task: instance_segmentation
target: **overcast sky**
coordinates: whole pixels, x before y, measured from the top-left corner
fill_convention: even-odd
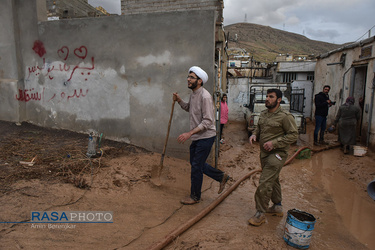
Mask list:
[[[341,44],[364,39],[368,37],[368,32],[372,27],[371,36],[375,35],[375,0],[254,0],[224,0],[224,25],[245,22],[259,24],[303,35],[310,39],[332,43]],[[89,3],[95,7],[101,6],[111,13],[121,14],[121,0],[89,0]]]

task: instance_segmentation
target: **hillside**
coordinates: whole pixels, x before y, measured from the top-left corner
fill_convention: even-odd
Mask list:
[[[230,25],[224,27],[225,33],[229,34],[228,41],[228,48],[240,48],[244,49],[253,56],[256,61],[265,62],[274,62],[276,55],[281,54],[308,55],[313,55],[317,56],[343,46],[344,45],[333,44],[319,41],[311,40],[301,35],[276,29],[266,26],[249,23],[239,23]],[[237,43],[235,40],[235,36],[237,33]]]

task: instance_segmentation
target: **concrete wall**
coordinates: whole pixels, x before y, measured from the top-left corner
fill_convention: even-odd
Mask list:
[[[1,2],[1,22],[16,27],[8,33],[7,27],[2,26],[0,32],[8,36],[1,36],[1,51],[0,70],[2,79],[14,79],[10,82],[1,80],[1,100],[8,100],[7,108],[13,108],[12,112],[19,113],[18,120],[31,122],[41,126],[67,129],[84,133],[92,129],[104,134],[108,138],[124,141],[150,149],[161,152],[164,144],[172,103],[172,93],[177,91],[183,99],[187,100],[191,92],[187,87],[186,78],[190,66],[199,65],[208,72],[209,82],[203,86],[212,93],[214,85],[215,25],[215,10],[201,10],[181,12],[156,13],[125,16],[65,20],[37,23],[36,6],[35,1],[16,1],[6,0]],[[188,114],[176,105],[167,150],[173,156],[188,157],[187,145],[178,145],[175,140],[179,134],[188,130]],[[7,118],[4,114],[11,113],[2,106],[0,108],[1,119],[15,121],[17,116]],[[14,82],[19,83],[16,88]],[[6,57],[4,61],[3,52]]]
[[[250,100],[249,92],[251,85],[262,84],[272,84],[272,78],[259,78],[253,77],[255,78],[241,77],[231,77],[227,79],[229,80],[228,89],[228,116],[229,120],[236,121],[244,121],[244,109],[247,109],[242,105],[249,104]]]
[[[38,21],[47,21],[47,7],[46,0],[37,0],[37,17]]]
[[[17,14],[14,10],[13,5],[14,7],[15,2],[10,0],[5,0],[1,2],[0,15],[1,19],[1,23],[0,50],[0,79],[18,79],[19,71],[17,62],[19,59],[17,58],[18,54],[18,47],[17,49],[19,39],[17,34],[19,33],[18,26]]]
[[[277,69],[278,72],[314,72],[316,63],[315,61],[294,61],[292,62],[278,62]]]
[[[229,78],[228,91],[228,119],[232,121],[244,121],[244,113],[243,109],[244,109],[243,105],[249,103],[249,98],[248,94],[249,84],[248,85],[249,79],[247,78]]]
[[[375,149],[375,110],[374,106],[375,76],[375,36],[363,41],[353,44],[347,46],[320,56],[316,65],[315,78],[314,95],[322,91],[324,85],[330,85],[331,89],[329,94],[332,101],[337,101],[336,105],[331,107],[327,119],[327,123],[331,124],[336,116],[339,106],[344,103],[348,96],[354,96],[356,100],[355,105],[359,105],[358,101],[360,97],[364,97],[364,109],[362,113],[362,122],[360,130],[361,136],[361,142],[364,146],[368,141],[370,148]],[[339,63],[343,61],[343,55],[345,55],[345,59],[343,64]],[[315,113],[315,104],[312,112]],[[367,55],[363,56],[366,50]]]
[[[182,11],[197,9],[201,10],[214,9],[220,9],[220,16],[222,17],[223,0],[150,0],[152,1],[145,0],[141,1],[137,0],[121,0],[121,9],[122,15],[157,12]]]

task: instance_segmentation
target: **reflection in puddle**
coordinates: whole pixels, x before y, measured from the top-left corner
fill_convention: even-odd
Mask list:
[[[361,242],[366,245],[371,249],[375,249],[375,216],[374,205],[371,200],[365,192],[361,190],[348,179],[343,176],[339,171],[339,163],[338,161],[339,157],[332,157],[332,154],[323,154],[315,154],[311,161],[312,167],[317,175],[321,177],[321,180],[325,188],[334,201],[337,211],[342,218],[344,224],[355,237]]]

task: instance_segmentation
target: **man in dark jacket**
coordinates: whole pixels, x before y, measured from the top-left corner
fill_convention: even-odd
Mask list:
[[[328,113],[328,108],[335,104],[329,99],[330,98],[328,94],[330,90],[330,86],[326,85],[323,88],[323,92],[321,92],[315,95],[315,120],[314,141],[314,145],[327,144],[324,140],[324,133],[326,129],[326,121]],[[318,143],[318,136],[320,130],[319,141]]]

